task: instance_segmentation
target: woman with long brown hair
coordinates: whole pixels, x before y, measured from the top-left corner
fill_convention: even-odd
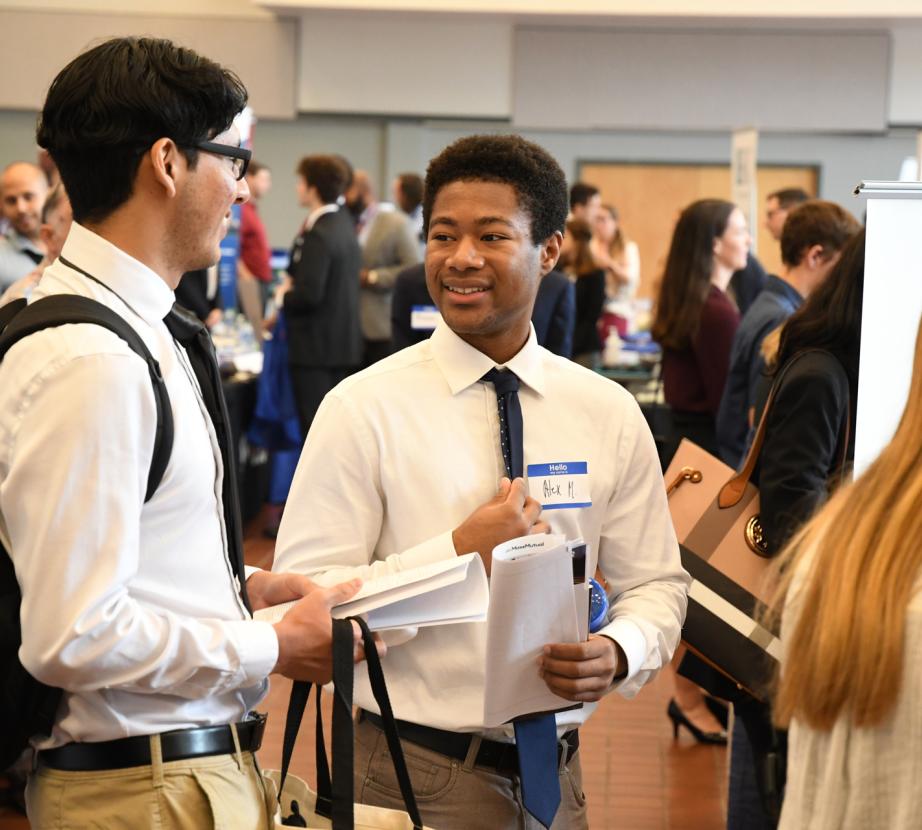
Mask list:
[[[725,292],[733,273],[744,266],[751,241],[742,212],[730,202],[714,199],[695,201],[681,213],[674,232],[656,304],[652,329],[653,338],[663,349],[662,373],[665,399],[672,413],[673,431],[671,446],[666,449],[664,461],[668,463],[683,436],[716,455],[715,419],[727,377],[732,340],[739,323],[739,313]]]
[[[918,700],[922,679],[922,544],[922,326],[916,338],[914,369],[903,417],[890,444],[856,482],[840,490],[791,543],[778,562],[779,594],[784,604],[782,623],[783,661],[775,703],[776,721],[789,727],[788,783],[780,826],[786,830],[805,828],[848,830],[901,830],[919,827],[922,805],[919,775],[922,756],[922,709]]]
[[[669,407],[672,426],[662,460],[667,465],[683,437],[716,455],[716,415],[727,377],[732,340],[739,323],[739,313],[725,292],[733,273],[745,265],[750,239],[743,214],[732,202],[708,198],[694,202],[681,213],[674,232],[658,296],[652,330],[653,337],[663,349],[662,372],[664,397]],[[683,675],[676,674],[675,699],[670,701],[667,712],[676,734],[682,725],[700,742],[724,744],[727,739],[723,723],[697,685]],[[675,659],[685,673],[700,667],[700,661],[690,655],[683,661],[681,649]]]

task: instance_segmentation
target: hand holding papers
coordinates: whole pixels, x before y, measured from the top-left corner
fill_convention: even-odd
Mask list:
[[[389,574],[365,582],[359,592],[350,600],[334,607],[331,613],[334,618],[364,615],[371,631],[379,631],[455,623],[482,621],[486,618],[488,602],[488,586],[483,564],[478,554],[469,554],[455,558],[443,560],[412,569]],[[255,619],[274,623],[280,620],[294,603],[287,603],[257,611],[254,615]]]
[[[580,640],[574,591],[572,558],[563,536],[542,534],[516,538],[493,549],[489,605],[484,723],[487,727],[498,726],[520,715],[571,708],[574,703],[551,692],[539,673],[538,660],[546,643],[576,643]]]

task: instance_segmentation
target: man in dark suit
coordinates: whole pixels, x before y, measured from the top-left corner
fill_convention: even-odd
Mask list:
[[[541,279],[532,315],[532,319],[538,343],[554,353],[568,358],[572,357],[572,343],[575,315],[575,294],[573,284],[565,275],[558,271],[551,271]],[[426,285],[424,265],[420,263],[403,270],[396,278],[391,311],[392,333],[392,349],[396,351],[428,338],[434,326],[426,312],[417,315],[419,320],[414,322],[414,309],[435,308]]]
[[[336,203],[346,187],[347,172],[343,164],[333,156],[315,155],[304,157],[298,167],[297,191],[300,203],[310,213],[293,245],[287,279],[281,284],[277,297],[285,312],[289,333],[289,360],[302,431],[306,435],[319,405],[326,393],[361,364],[363,343],[359,320],[359,273],[362,266],[362,256],[351,217]]]

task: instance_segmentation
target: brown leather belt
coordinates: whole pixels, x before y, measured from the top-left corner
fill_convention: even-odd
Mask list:
[[[401,739],[457,760],[465,761],[473,738],[473,734],[447,731],[397,719],[397,729]],[[518,755],[515,743],[506,743],[483,739],[477,753],[474,766],[488,767],[501,774],[518,774]],[[568,763],[579,747],[579,733],[574,729],[564,733],[561,739],[566,747],[566,762]],[[379,716],[365,710],[359,710],[359,720],[366,720],[378,729],[383,730],[383,722]],[[558,765],[563,751],[562,744],[558,740]]]
[[[38,753],[38,764],[50,768],[65,771],[97,771],[151,765],[150,736],[141,735],[101,742],[73,743]],[[221,725],[171,731],[159,735],[163,762],[236,753],[230,725]],[[266,719],[264,714],[257,715],[236,725],[241,751],[257,751],[261,745]]]

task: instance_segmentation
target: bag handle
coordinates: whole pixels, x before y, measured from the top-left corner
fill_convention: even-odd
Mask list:
[[[346,620],[333,620],[333,674],[335,691],[333,709],[333,789],[332,822],[334,830],[354,830],[354,802],[353,779],[354,757],[354,726],[352,718],[352,699],[354,670],[353,661],[353,635],[352,620],[361,628],[370,684],[384,724],[388,747],[398,780],[405,807],[415,830],[423,830],[423,825],[414,795],[387,690],[382,667],[373,636],[362,617],[351,617]]]
[[[282,824],[286,826],[307,826],[296,801],[292,800],[291,805],[291,815],[284,818],[284,807],[281,803],[283,790],[295,744],[312,685],[313,684],[301,681],[293,681],[286,718],[283,742],[282,759],[278,789],[277,800],[283,810]]]
[[[379,707],[389,750],[397,777],[406,810],[412,822],[415,830],[422,830],[423,824],[418,808],[409,775],[386,685],[382,666],[373,636],[363,618],[355,618],[361,629],[362,633],[369,678],[373,694]]]
[[[354,796],[353,781],[354,759],[354,732],[352,714],[354,675],[353,656],[353,629],[350,619],[332,619],[332,648],[334,693],[333,697],[332,776],[332,804],[331,817],[334,830],[354,830]]]
[[[321,686],[316,686],[316,721],[317,813],[332,820],[333,830],[354,830],[354,732],[352,709],[354,680],[352,619],[361,629],[372,691],[380,709],[388,745],[406,809],[415,830],[423,830],[423,825],[413,791],[386,686],[383,670],[374,638],[363,618],[352,618],[332,621],[333,681],[334,685],[332,750],[333,760],[332,780],[326,755],[320,702]],[[296,680],[292,686],[285,726],[278,798],[280,803],[295,744],[309,697],[312,684]],[[285,825],[306,826],[296,803],[291,802],[292,815],[282,821]]]
[[[766,433],[768,417],[773,402],[784,378],[794,364],[802,357],[813,352],[824,351],[820,349],[806,349],[796,353],[791,359],[786,362],[774,379],[754,437],[744,463],[739,471],[732,476],[722,487],[718,494],[718,506],[723,509],[734,506],[739,503],[743,495],[757,464]]]

